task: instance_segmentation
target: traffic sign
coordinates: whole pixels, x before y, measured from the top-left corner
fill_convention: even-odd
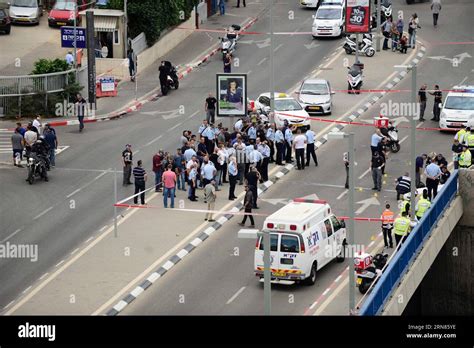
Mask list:
[[[62,28],[61,26],[61,47],[66,48],[74,48],[74,27],[67,26],[63,26]],[[76,38],[77,48],[86,48],[86,29],[81,27],[76,27]]]

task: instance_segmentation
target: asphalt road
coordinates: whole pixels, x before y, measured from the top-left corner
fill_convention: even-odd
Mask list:
[[[255,315],[263,313],[263,287],[253,275],[253,262],[255,242],[236,238],[239,227],[236,220],[232,219],[199,248],[180,263],[123,311],[122,315]],[[347,214],[347,196],[343,187],[345,178],[342,155],[346,148],[345,142],[332,140],[323,146],[319,153],[320,168],[311,167],[303,171],[293,171],[270,189],[260,204],[259,213],[270,214],[283,205],[275,200],[316,194],[319,198],[328,200],[334,212],[339,216]],[[347,276],[343,271],[349,265],[347,261],[341,264],[332,262],[319,272],[316,284],[312,287],[295,285],[291,286],[274,286],[272,290],[272,313],[296,315],[319,313],[320,307],[323,314],[346,314],[348,310],[347,287],[340,288],[329,304],[327,299],[335,290],[335,282],[340,285]],[[394,10],[402,9],[406,14],[416,11],[420,17],[422,29],[418,34],[427,44],[427,57],[444,55],[450,57],[466,52],[474,56],[471,45],[438,44],[441,42],[453,42],[470,41],[470,23],[474,7],[467,1],[444,1],[439,28],[433,28],[428,4],[405,5],[403,1],[395,1]],[[436,83],[447,89],[459,83],[474,83],[471,60],[465,61],[455,68],[447,62],[425,58],[418,67],[418,85],[424,82],[431,86]],[[369,143],[373,128],[350,126],[343,130],[356,133],[356,173],[357,183],[356,202],[373,197],[371,175],[366,172],[369,165],[370,155]],[[376,199],[381,203],[388,201],[395,207],[394,179],[409,170],[410,147],[408,129],[400,128],[399,136],[403,140],[399,154],[389,154],[384,189]],[[450,162],[452,135],[433,131],[417,131],[417,154],[433,151],[444,154]],[[378,235],[380,228],[378,223],[356,222],[355,243],[366,246]],[[381,103],[401,103],[410,101],[410,93],[389,93],[361,117],[368,120],[380,112]],[[380,217],[382,206],[371,205],[358,216]],[[411,89],[411,81],[406,77],[400,85],[400,89]],[[425,118],[431,118],[432,100],[430,97]],[[435,122],[427,121],[417,126],[437,127]],[[264,217],[256,217],[257,227],[261,227]],[[409,126],[407,122],[400,126]],[[374,68],[367,64],[368,69]]]
[[[196,131],[203,116],[203,102],[209,90],[214,90],[215,72],[222,72],[222,61],[217,56],[182,80],[179,91],[172,91],[167,97],[146,105],[138,115],[120,120],[89,125],[83,133],[79,134],[76,127],[57,128],[60,143],[71,147],[57,158],[57,167],[51,172],[49,184],[41,182],[29,187],[24,180],[25,172],[16,168],[4,167],[0,173],[1,186],[0,219],[2,223],[0,241],[18,244],[37,244],[39,249],[38,261],[33,263],[28,260],[0,259],[0,307],[6,305],[79,245],[111,220],[113,216],[114,188],[114,176],[105,170],[121,167],[120,155],[126,143],[132,143],[135,150],[135,159],[144,159],[146,170],[151,170],[151,156],[160,148],[172,151],[177,148],[181,129],[192,129]],[[279,37],[275,47],[276,85],[283,90],[291,88],[321,63],[326,55],[340,45],[340,40],[321,40],[318,51],[307,49],[304,45],[312,42],[311,37],[300,35]],[[236,52],[241,65],[232,71],[250,73],[249,92],[254,95],[268,90],[268,62],[262,61],[270,53],[268,48],[258,48],[256,44],[241,44]],[[298,4],[280,3],[275,8],[275,27],[282,31],[308,31],[311,25],[311,12],[299,8]],[[164,112],[178,109],[182,104],[186,113],[178,118],[169,118],[155,111]],[[133,189],[120,186],[122,176],[118,173],[118,188],[119,198],[129,196]],[[262,18],[252,27],[256,31],[268,31],[268,18]],[[295,10],[295,20],[288,20],[289,10]],[[176,50],[169,56],[181,58],[174,61],[184,60]],[[196,47],[195,55],[203,51],[205,47]],[[298,52],[299,60],[295,65],[295,56]]]

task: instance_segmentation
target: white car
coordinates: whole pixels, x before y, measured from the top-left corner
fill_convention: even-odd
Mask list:
[[[307,128],[310,124],[309,114],[304,109],[302,105],[294,98],[284,93],[275,93],[274,105],[275,109],[274,121],[277,127],[284,126],[286,120],[290,126],[295,126],[299,128]],[[268,114],[270,107],[270,93],[268,92],[260,95],[255,102],[255,106],[257,110]],[[291,117],[296,116],[298,117]]]
[[[316,272],[335,259],[339,262],[344,262],[346,241],[346,234],[345,223],[337,219],[327,202],[322,200],[312,201],[304,199],[296,199],[267,217],[263,225],[263,230],[270,232],[270,252],[272,276],[272,282],[289,285],[302,281],[308,285],[316,284]],[[254,258],[254,268],[255,274],[262,282],[264,273],[264,263],[263,256],[264,252],[263,237],[258,237]]]
[[[310,114],[331,114],[332,110],[332,95],[335,93],[331,91],[330,83],[326,80],[322,79],[305,79],[301,85],[298,94],[299,102],[304,106],[306,111]]]
[[[339,5],[321,5],[314,16],[314,20],[312,26],[312,35],[314,38],[327,36],[332,37],[340,37],[343,33],[344,29],[345,13],[343,6]]]
[[[448,93],[444,101],[440,115],[439,127],[443,130],[451,130],[465,126],[474,127],[474,86],[454,86],[452,91]]]
[[[10,16],[12,23],[25,23],[39,24],[40,18],[43,14],[43,0],[12,0],[9,7]]]
[[[317,8],[319,1],[320,0],[300,0],[300,4],[304,7],[311,8]]]

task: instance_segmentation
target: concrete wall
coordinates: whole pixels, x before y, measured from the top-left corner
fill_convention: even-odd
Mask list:
[[[138,55],[137,59],[138,73],[140,73],[150,66],[156,61],[163,57],[191,34],[192,30],[173,29],[161,37],[158,42]],[[179,26],[189,28],[194,28],[195,24],[194,10],[193,10],[189,19]]]
[[[464,209],[466,213],[463,216],[460,222],[460,225],[474,227],[474,169],[459,169],[459,193],[462,197]]]

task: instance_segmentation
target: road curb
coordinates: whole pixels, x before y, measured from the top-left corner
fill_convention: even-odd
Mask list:
[[[205,228],[200,234],[177,253],[171,257],[161,266],[154,272],[149,275],[142,283],[137,286],[117,303],[117,304],[105,314],[108,316],[114,316],[118,314],[128,305],[146,290],[157,280],[162,277],[172,268],[201,244],[212,234],[218,230],[235,215],[231,214],[225,214],[210,226]],[[287,164],[278,171],[270,180],[259,185],[258,191],[258,195],[260,195],[293,169],[294,165],[290,164]],[[239,212],[243,207],[243,202],[239,201],[230,211],[233,212]]]
[[[226,214],[220,218],[211,226],[206,228],[192,241],[162,265],[145,280],[129,293],[105,314],[108,316],[116,316],[127,306],[152,285],[153,283],[164,275],[172,268],[207,239],[210,235],[218,230],[228,221],[234,216],[231,214]],[[351,122],[358,118],[383,97],[387,92],[380,92],[373,97],[359,109],[347,116],[345,120]],[[284,167],[279,171],[268,181],[258,186],[258,195],[264,192],[281,178],[290,172],[295,166],[290,164]],[[407,75],[406,71],[402,71],[393,78],[385,87],[388,91],[396,85]],[[411,64],[418,64],[425,54],[426,50],[425,46],[421,43],[420,50],[411,61]],[[315,150],[318,149],[328,141],[328,135],[326,134],[315,143]],[[232,212],[239,212],[243,207],[242,200],[231,209]],[[345,124],[335,124],[334,128],[341,130],[347,125]]]

